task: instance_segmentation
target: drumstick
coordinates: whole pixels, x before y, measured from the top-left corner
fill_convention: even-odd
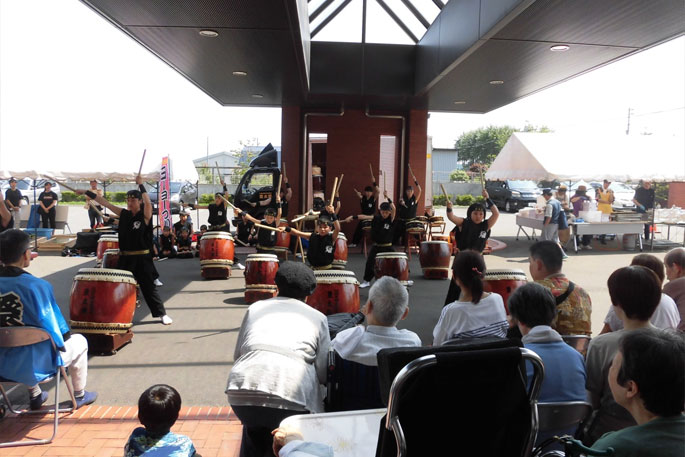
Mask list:
[[[236,241],[239,243],[243,246],[248,247],[248,244],[247,244],[243,242],[237,238],[235,238],[235,242]]]
[[[219,195],[228,205],[234,209],[238,210],[231,202],[222,195]]]
[[[292,220],[291,219],[291,223],[295,223],[305,218],[307,216],[305,215],[301,215],[299,216],[298,216]]]
[[[482,164],[479,165],[480,174],[480,178],[482,190],[485,190],[484,180],[483,175]]]
[[[341,176],[339,180],[337,188],[336,187],[335,191],[336,196],[339,192],[343,178],[344,178],[344,174],[341,174]]]
[[[369,167],[371,176],[373,177],[374,175],[371,163],[369,163]]]
[[[104,216],[102,212],[98,209],[96,203],[91,199],[89,199],[88,202],[101,218],[104,220]]]
[[[221,173],[219,169],[218,162],[215,161],[215,165],[220,182],[223,186],[223,179]]]
[[[143,155],[141,161],[138,173],[138,176],[140,176],[142,171],[143,164],[145,159],[146,151],[146,149],[144,149]]]
[[[276,196],[277,196],[279,201],[280,201],[280,194],[282,182],[283,173],[280,173],[279,175],[279,179]]]
[[[409,171],[412,176],[412,178],[414,178],[415,180],[415,176],[411,167],[410,163],[408,163],[408,167]]]
[[[440,186],[443,193],[447,201],[449,201],[449,197],[448,194],[447,194],[443,184],[441,183],[440,182]]]
[[[73,188],[69,186],[64,183],[59,181],[55,178],[48,175],[44,175],[45,177],[50,179],[54,181],[56,183],[70,190],[71,191],[76,192],[76,189]]]
[[[338,183],[338,177],[335,177],[332,191],[330,201],[330,206],[332,206],[334,202],[335,195],[335,191]]]
[[[254,227],[268,229],[266,230],[277,231],[282,231],[276,227],[268,226],[256,223],[254,223]]]
[[[282,164],[282,174],[287,177],[286,168],[286,164],[284,161]]]

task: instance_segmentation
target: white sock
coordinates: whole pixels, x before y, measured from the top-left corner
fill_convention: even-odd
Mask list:
[[[76,398],[80,398],[84,396],[85,392],[85,390],[81,390],[77,391],[74,391],[74,395]]]
[[[30,398],[35,398],[40,396],[42,392],[42,391],[39,385],[35,385],[37,386],[29,387],[29,390]]]

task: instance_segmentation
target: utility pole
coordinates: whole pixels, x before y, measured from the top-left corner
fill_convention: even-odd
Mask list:
[[[630,129],[630,120],[633,110],[632,108],[628,108],[627,122],[626,135],[629,135]]]

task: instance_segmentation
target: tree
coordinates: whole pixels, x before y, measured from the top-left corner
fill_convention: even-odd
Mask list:
[[[470,181],[470,178],[467,172],[463,170],[455,169],[457,170],[453,170],[450,174],[450,181],[453,182],[463,182]]]
[[[249,168],[249,164],[261,151],[256,150],[253,146],[258,146],[260,141],[256,138],[252,138],[244,141],[240,139],[240,148],[231,150],[232,154],[236,157],[239,167],[234,170],[231,176],[231,184],[239,184],[242,177]],[[243,152],[245,149],[245,154],[243,157]]]
[[[457,150],[459,159],[464,162],[470,167],[476,163],[480,163],[485,169],[493,162],[511,135],[516,131],[547,133],[553,131],[544,125],[538,127],[527,123],[521,130],[510,126],[490,126],[470,131],[462,134],[456,142],[455,146]]]

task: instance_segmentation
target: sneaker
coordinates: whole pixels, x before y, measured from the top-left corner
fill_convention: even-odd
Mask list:
[[[570,257],[567,254],[563,253],[562,258],[562,260],[566,260]]]
[[[161,323],[164,325],[171,325],[173,321],[171,317],[167,315],[163,315],[161,318]]]
[[[96,400],[98,395],[97,392],[92,392],[84,391],[84,395],[80,397],[76,397],[76,407],[77,409],[85,405],[93,404],[92,403]]]
[[[408,280],[406,284],[407,287],[409,287],[413,286],[414,282],[413,280]]]
[[[155,278],[154,285],[157,286],[163,286],[163,283],[157,278],[156,280]]]
[[[33,410],[37,410],[41,409],[42,404],[48,399],[48,392],[43,391],[39,396],[34,397],[30,398],[30,409]]]
[[[361,289],[370,287],[370,282],[368,281],[363,281],[359,286]]]
[[[354,243],[350,243],[349,245],[348,243],[348,248],[353,248],[357,246],[358,245]]]
[[[582,248],[580,249],[587,250],[592,250],[593,248],[589,245],[584,245],[580,247]]]
[[[240,263],[237,263],[236,266],[237,269],[241,270],[245,270],[245,266]]]

